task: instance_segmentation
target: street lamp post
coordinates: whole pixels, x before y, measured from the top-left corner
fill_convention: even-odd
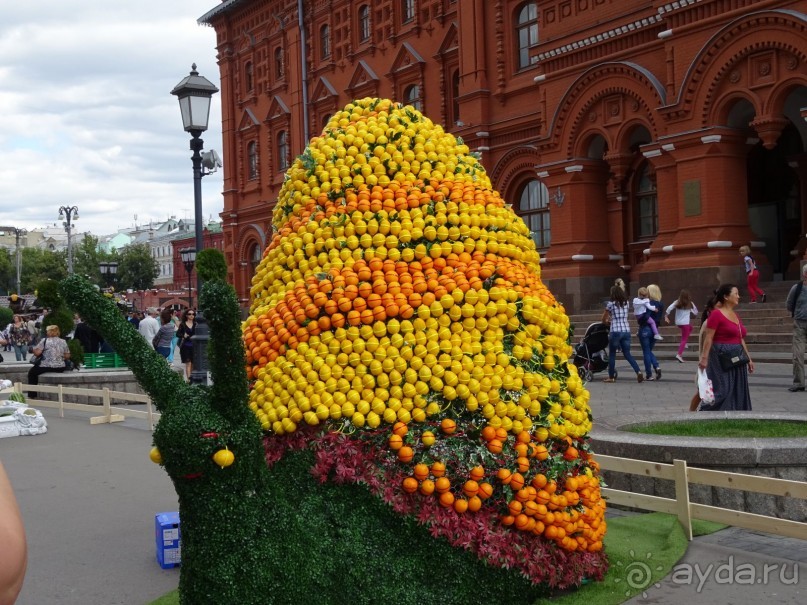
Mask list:
[[[59,209],[59,219],[64,221],[63,225],[67,234],[67,267],[69,276],[73,274],[72,236],[72,222],[79,219],[77,206],[61,206]]]
[[[118,266],[118,262],[99,262],[99,268],[103,278],[107,286],[107,289],[111,287],[116,275]]]
[[[191,276],[195,264],[196,254],[196,250],[191,248],[182,248],[180,252],[181,259],[187,273],[188,285],[188,308],[193,309],[192,287]]]
[[[202,151],[204,143],[200,136],[207,130],[212,96],[219,91],[210,81],[198,74],[194,62],[190,74],[177,84],[171,92],[179,101],[184,130],[191,135],[190,148],[193,153],[191,157],[193,170],[195,224],[195,253],[204,250],[201,179],[205,175],[202,171]],[[190,380],[192,384],[207,384],[207,342],[209,338],[207,326],[201,313],[196,314],[197,325],[194,338],[193,368]],[[201,292],[201,279],[197,270],[197,292]]]
[[[0,227],[0,235],[4,235],[6,230],[15,234],[16,256],[16,290],[18,295],[21,295],[21,247],[20,243],[21,238],[27,235],[27,229],[23,228],[9,227]]]

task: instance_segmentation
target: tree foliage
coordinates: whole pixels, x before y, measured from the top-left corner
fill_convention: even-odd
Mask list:
[[[4,248],[0,250],[0,293],[4,294],[16,292],[16,272],[15,257]]]
[[[227,270],[226,261],[222,252],[214,248],[209,248],[201,251],[197,254],[196,261],[196,266],[197,272],[203,281],[217,280],[226,281]]]
[[[159,267],[156,261],[152,256],[149,244],[142,243],[128,246],[120,253],[116,280],[120,289],[131,288],[135,290],[145,290],[153,287],[155,279],[159,276]]]
[[[25,248],[22,250],[21,287],[22,293],[33,293],[38,283],[48,279],[58,281],[67,277],[66,252],[45,250],[36,248]]]
[[[106,287],[109,285],[100,271],[100,262],[119,261],[118,256],[116,252],[107,252],[99,250],[98,245],[99,241],[97,237],[87,234],[80,243],[79,245],[74,248],[73,257],[74,273],[83,276],[93,283],[102,287]],[[111,285],[115,286],[117,284],[113,281]]]

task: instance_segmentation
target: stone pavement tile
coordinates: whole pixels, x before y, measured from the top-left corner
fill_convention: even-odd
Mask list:
[[[692,541],[685,555],[674,567],[672,573],[656,584],[648,584],[642,572],[647,564],[646,553],[637,553],[637,560],[626,566],[622,586],[631,581],[635,589],[644,591],[625,603],[631,604],[708,605],[719,604],[748,605],[766,603],[781,605],[803,605],[807,600],[807,566],[798,562],[768,555],[746,552],[709,542],[706,536]]]

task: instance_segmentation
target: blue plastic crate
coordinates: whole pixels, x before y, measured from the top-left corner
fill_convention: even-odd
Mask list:
[[[168,569],[180,565],[181,561],[181,544],[180,521],[179,512],[166,512],[155,515],[155,526],[156,556],[158,564],[164,569]]]

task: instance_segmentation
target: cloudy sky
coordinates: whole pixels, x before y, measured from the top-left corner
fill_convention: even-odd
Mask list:
[[[183,131],[177,99],[169,93],[196,61],[199,73],[220,87],[213,28],[198,25],[196,20],[221,0],[142,0],[138,3],[120,0],[4,0],[0,20],[0,224],[30,229],[55,224],[60,205],[78,205],[80,218],[75,229],[104,235],[135,223],[163,220],[169,216],[193,218],[193,189],[188,135]],[[203,179],[203,216],[217,218],[222,209],[222,171]],[[216,94],[211,111],[210,128],[204,135],[205,149],[221,150],[220,103]]]

